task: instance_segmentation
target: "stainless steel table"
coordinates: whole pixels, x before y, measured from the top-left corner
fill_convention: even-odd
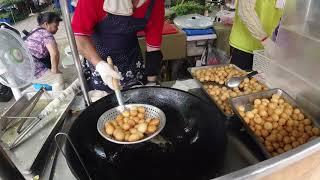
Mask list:
[[[287,167],[316,152],[319,152],[320,148],[320,137],[291,151],[282,154],[274,158],[266,160],[264,158],[257,147],[248,135],[243,129],[241,124],[238,118],[232,118],[230,119],[226,119],[227,134],[228,138],[227,148],[225,156],[225,164],[221,168],[218,174],[216,174],[217,179],[259,179],[268,175],[284,167]],[[63,156],[54,145],[50,148],[51,152],[48,153],[49,159],[47,162],[45,167],[40,175],[41,179],[51,180],[52,179],[56,180],[67,179],[69,180],[76,179],[70,170]],[[10,172],[15,172],[15,168],[11,165],[7,163],[4,166],[0,163],[0,179],[10,179]],[[66,119],[62,129],[67,130],[72,124],[79,114],[79,112],[73,114]],[[189,92],[198,96],[206,101],[210,102],[209,99],[201,89],[191,89]],[[166,82],[161,85],[171,87],[175,82]],[[0,156],[0,162],[2,162],[3,157]],[[5,168],[11,168],[9,172]]]

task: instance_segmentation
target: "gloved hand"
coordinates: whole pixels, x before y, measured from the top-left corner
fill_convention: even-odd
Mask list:
[[[108,63],[104,61],[100,61],[96,66],[96,70],[100,75],[103,81],[107,86],[113,90],[114,90],[114,88],[112,82],[112,78],[118,79],[119,80],[121,79],[121,75],[116,71],[112,68],[112,66],[108,64]]]
[[[265,51],[265,54],[270,57],[272,58],[275,57],[276,53],[278,47],[277,47],[276,43],[269,38],[265,39],[265,40],[261,42],[264,47]]]
[[[147,76],[158,76],[160,73],[161,67],[161,63],[163,56],[161,51],[159,50],[157,51],[146,52],[146,60],[145,71]]]

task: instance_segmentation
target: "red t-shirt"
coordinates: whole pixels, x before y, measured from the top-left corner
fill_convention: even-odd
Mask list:
[[[103,6],[104,0],[79,0],[73,18],[72,23],[72,27],[75,35],[87,35],[89,36],[93,34],[95,25],[106,17],[107,13],[103,10]],[[164,0],[155,0],[154,8],[153,9],[152,14],[144,31],[146,35],[146,42],[148,46],[156,48],[160,47],[162,39],[162,32],[164,21]],[[148,0],[140,7],[135,9],[133,17],[142,18],[144,17],[148,7],[150,3],[150,0]]]

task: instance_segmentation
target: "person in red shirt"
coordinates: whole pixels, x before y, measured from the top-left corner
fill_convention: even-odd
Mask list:
[[[112,78],[121,79],[120,83],[125,88],[135,85],[139,82],[154,82],[159,74],[161,61],[163,57],[160,49],[162,38],[162,32],[164,21],[164,0],[79,0],[75,12],[72,22],[72,26],[75,36],[78,48],[80,52],[86,59],[83,64],[85,76],[90,90],[101,90],[109,92],[113,89],[112,82]],[[147,49],[146,54],[146,63],[144,63],[138,42],[137,32],[142,30],[145,32]],[[112,59],[114,64],[117,68],[118,72],[114,70],[106,61],[109,55]]]

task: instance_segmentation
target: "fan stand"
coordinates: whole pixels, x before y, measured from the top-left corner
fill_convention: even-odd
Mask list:
[[[17,100],[22,97],[22,94],[20,89],[19,88],[11,87],[10,87],[12,92],[15,99],[16,100]],[[16,84],[14,80],[15,79],[7,78],[7,81],[13,84]]]
[[[22,97],[22,94],[19,88],[12,87],[8,86],[10,87],[12,92],[15,99],[16,100],[17,100]],[[4,73],[8,72],[7,71],[7,70],[4,65],[4,64],[1,63],[1,60],[0,62],[0,76]],[[11,78],[9,78],[7,77],[6,79],[9,83],[14,84],[16,84],[15,80]]]
[[[13,95],[16,101],[22,97],[22,94],[19,88],[11,88]]]

